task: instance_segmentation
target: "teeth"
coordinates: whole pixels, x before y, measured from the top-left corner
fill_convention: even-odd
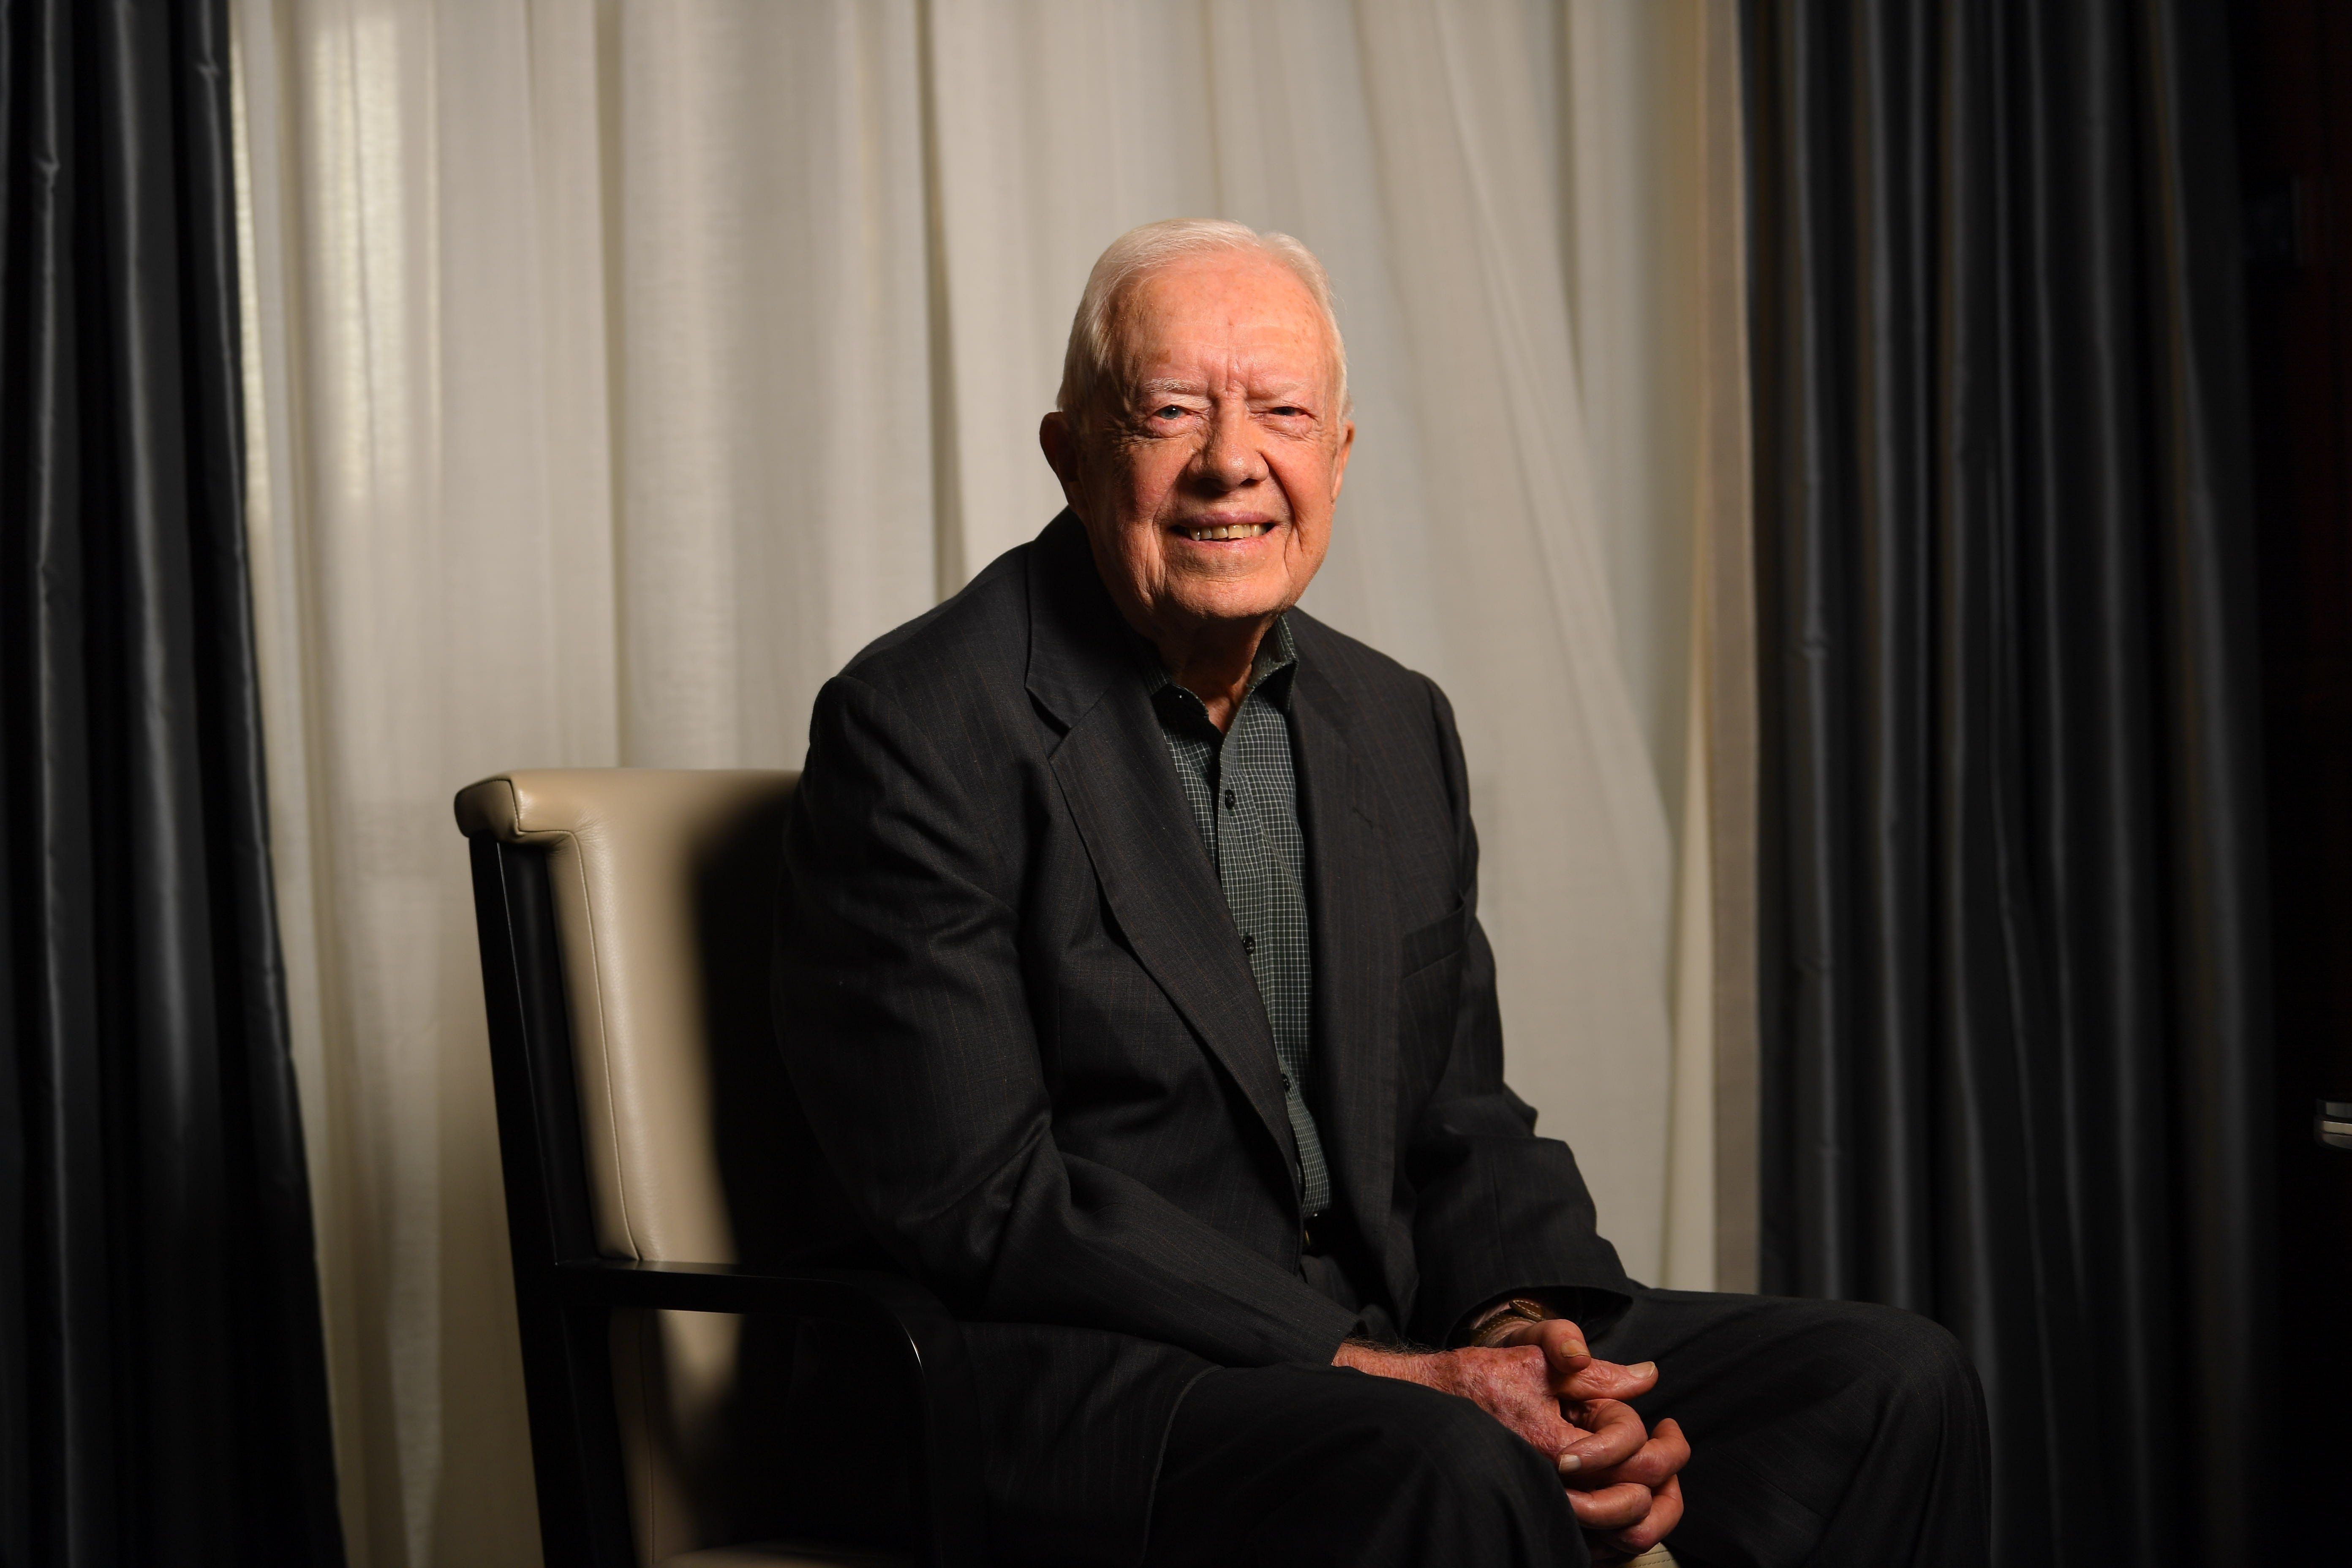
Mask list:
[[[1266,531],[1271,524],[1238,524],[1186,530],[1189,538],[1196,542],[1214,542],[1255,538]]]

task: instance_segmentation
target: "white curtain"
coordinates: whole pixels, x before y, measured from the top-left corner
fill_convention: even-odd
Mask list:
[[[979,5],[951,0],[236,0],[255,552],[278,868],[318,1214],[346,1527],[358,1566],[528,1563],[537,1552],[465,858],[446,803],[471,778],[523,765],[796,765],[814,689],[854,651],[1037,531],[1060,502],[1034,441],[1085,270],[1109,237],[1148,218],[1213,214],[1297,234],[1330,266],[1351,353],[1360,435],[1329,561],[1307,607],[1440,679],[1460,712],[1485,848],[1484,918],[1498,951],[1514,1081],[1577,1152],[1633,1273],[1681,1286],[1713,1282],[1704,729],[1692,584],[1705,531],[1706,295],[1724,248],[1706,123],[1722,117],[1729,0]]]

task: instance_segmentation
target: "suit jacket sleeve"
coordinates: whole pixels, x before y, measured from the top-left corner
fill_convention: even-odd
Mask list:
[[[1557,1289],[1630,1290],[1613,1247],[1598,1235],[1592,1201],[1567,1143],[1535,1135],[1536,1112],[1509,1089],[1503,1078],[1503,1048],[1492,951],[1475,917],[1477,845],[1470,816],[1465,772],[1453,712],[1433,683],[1427,688],[1454,816],[1465,934],[1459,997],[1449,1063],[1410,1136],[1403,1166],[1416,1191],[1414,1241],[1421,1282],[1408,1331],[1427,1343],[1444,1344],[1465,1314],[1503,1296]]]
[[[917,724],[885,691],[844,675],[819,694],[806,765],[785,836],[790,898],[778,967],[779,1016],[787,1062],[818,1140],[869,1229],[902,1265],[967,1317],[1110,1330],[1188,1349],[1220,1365],[1328,1361],[1358,1320],[1267,1258],[1229,1239],[1129,1176],[1059,1150],[1019,950],[1017,867],[1002,863],[1013,802],[980,798],[1004,770],[961,754],[953,723]]]

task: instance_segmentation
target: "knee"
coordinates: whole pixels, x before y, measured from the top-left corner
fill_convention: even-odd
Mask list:
[[[1472,1402],[1415,1388],[1412,1410],[1397,1410],[1367,1436],[1370,1462],[1398,1492],[1417,1495],[1426,1506],[1458,1509],[1475,1514],[1521,1510],[1530,1499],[1556,1505],[1559,1489],[1555,1468],[1529,1445]]]
[[[1393,1495],[1417,1495],[1427,1502],[1455,1502],[1478,1510],[1523,1492],[1530,1485],[1557,1491],[1557,1478],[1539,1455],[1509,1428],[1469,1402],[1408,1384],[1388,1384],[1379,1415],[1362,1420],[1348,1444],[1362,1469]]]
[[[1917,1313],[1889,1307],[1855,1303],[1848,1330],[1859,1363],[1866,1370],[1885,1403],[1895,1408],[1938,1412],[1970,1411],[1980,1405],[1979,1384],[1972,1363],[1956,1337],[1941,1324]]]
[[[1334,1504],[1318,1528],[1335,1562],[1524,1564],[1582,1563],[1581,1539],[1552,1463],[1473,1403],[1412,1384],[1374,1377],[1346,1387],[1345,1415],[1326,1429],[1322,1449],[1330,1456],[1318,1498]]]

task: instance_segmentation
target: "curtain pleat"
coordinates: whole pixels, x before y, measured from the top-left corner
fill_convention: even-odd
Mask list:
[[[275,929],[244,536],[238,320],[226,4],[85,5],[49,0],[0,13],[0,1560],[15,1564],[341,1563],[308,1191]]]
[[[1883,1300],[1933,1314],[1958,1332],[1982,1372],[1995,1426],[1997,1560],[2007,1564],[2258,1561],[2264,1460],[2267,1042],[2247,462],[2239,397],[2237,218],[2222,19],[2208,0],[2123,0],[2016,7],[1929,0],[1812,5],[1751,0],[1748,13],[1763,807],[1763,1288]]]

